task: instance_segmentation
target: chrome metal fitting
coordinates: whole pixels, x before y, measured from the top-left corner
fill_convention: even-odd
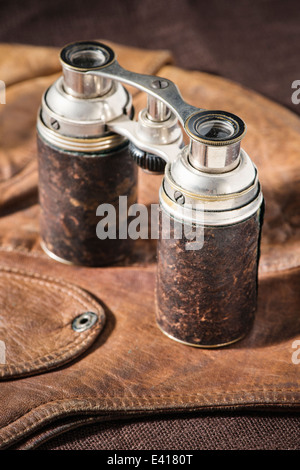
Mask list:
[[[189,153],[189,158],[192,165],[199,170],[210,173],[222,173],[233,170],[239,164],[240,156],[240,143],[246,132],[246,127],[243,121],[239,117],[227,112],[221,111],[200,111],[189,117],[185,125],[185,129],[190,138]]]
[[[60,60],[62,65],[64,81],[64,88],[67,93],[78,98],[94,98],[102,96],[109,92],[112,86],[112,81],[103,77],[92,75],[88,75],[84,72],[91,70],[96,70],[111,63],[115,58],[115,54],[111,48],[98,42],[90,41],[85,41],[70,44],[63,48],[60,55]]]
[[[259,207],[262,202],[262,197],[256,169],[249,157],[241,148],[241,141],[247,129],[242,119],[226,111],[211,111],[194,107],[183,100],[176,85],[169,79],[135,73],[122,68],[117,61],[113,52],[103,44],[99,44],[86,51],[84,46],[71,50],[67,49],[63,55],[67,86],[72,89],[71,94],[100,93],[102,99],[107,99],[118,82],[134,86],[148,94],[147,108],[139,113],[138,121],[133,121],[126,115],[112,111],[103,118],[107,129],[132,141],[135,146],[143,151],[162,158],[166,161],[165,175],[160,192],[160,199],[162,207],[176,218],[182,211],[182,207],[190,207],[186,216],[191,223],[197,223],[197,211],[204,212],[204,224],[213,225],[234,224],[252,215]],[[183,149],[182,127],[190,140],[189,144]],[[77,58],[84,54],[82,69],[78,71]],[[74,74],[74,81],[70,78],[69,73]]]
[[[161,205],[176,217],[176,208],[191,204],[192,208],[189,217],[191,221],[195,220],[195,207],[205,213],[206,223],[210,225],[218,225],[235,223],[252,214],[262,202],[262,196],[255,166],[245,152],[241,148],[241,141],[247,129],[241,118],[225,111],[209,111],[190,105],[183,100],[177,86],[169,79],[135,73],[122,68],[117,61],[113,50],[100,42],[84,42],[67,45],[61,53],[63,76],[45,93],[37,129],[53,144],[69,149],[79,148],[90,152],[107,146],[116,145],[128,138],[138,149],[163,159],[167,162],[164,180],[161,189]],[[141,111],[137,121],[132,121],[130,113],[132,107],[131,98],[121,83],[133,86],[147,93],[148,97],[147,108]],[[182,149],[183,138],[181,128],[185,131],[190,140],[189,144]]]
[[[148,109],[144,109],[139,113],[138,118],[137,135],[139,136],[140,140],[146,143],[164,145],[169,144],[181,138],[182,134],[181,129],[178,124],[178,119],[174,113],[169,112],[169,117],[164,120],[155,120],[150,118],[149,115]]]
[[[147,110],[147,116],[151,121],[156,122],[164,122],[168,120],[171,116],[171,112],[167,105],[160,100],[150,95],[148,95]]]
[[[227,172],[213,173],[200,171],[190,164],[190,156],[188,145],[182,151],[178,158],[166,166],[164,179],[160,189],[160,202],[163,209],[178,220],[182,220],[183,208],[185,221],[191,224],[197,224],[200,219],[202,224],[213,226],[231,225],[240,222],[254,214],[259,208],[262,202],[262,196],[256,168],[245,151],[241,149],[239,157],[239,163],[234,169]]]
[[[37,122],[38,131],[43,138],[51,144],[65,150],[92,153],[109,149],[119,146],[127,139],[121,135],[113,132],[107,128],[107,122],[125,115],[132,119],[132,98],[126,89],[119,83],[107,78],[94,75],[88,75],[86,71],[95,70],[107,66],[115,57],[114,52],[107,46],[97,42],[84,41],[70,44],[63,48],[60,55],[60,59],[62,66],[62,75],[46,91],[43,96]]]
[[[242,221],[252,216],[260,207],[263,199],[258,178],[257,169],[245,151],[241,149],[241,141],[246,132],[246,126],[240,118],[231,113],[220,111],[199,111],[188,118],[185,124],[185,129],[190,138],[190,142],[174,161],[166,165],[165,176],[160,192],[160,200],[162,208],[178,220],[182,219],[182,208],[185,207],[184,215],[185,221],[195,225],[200,219],[202,224],[213,226],[231,225]]]

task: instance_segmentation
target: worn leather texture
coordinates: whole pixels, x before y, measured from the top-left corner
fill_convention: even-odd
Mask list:
[[[299,295],[300,265],[300,213],[300,162],[299,158],[300,120],[290,112],[253,92],[227,80],[203,73],[183,70],[174,66],[169,53],[164,51],[142,51],[114,45],[121,64],[133,70],[165,76],[176,82],[187,102],[209,109],[223,109],[238,114],[246,121],[249,130],[242,144],[257,166],[266,203],[259,270],[258,309],[252,330],[243,340],[226,348],[210,350],[193,348],[170,340],[156,327],[154,297],[156,266],[156,240],[137,240],[133,253],[118,265],[96,268],[63,265],[47,257],[40,248],[38,190],[35,126],[37,111],[43,91],[56,78],[60,68],[57,50],[14,45],[0,45],[0,76],[7,84],[6,104],[0,106],[0,264],[5,272],[22,273],[20,282],[7,280],[0,287],[1,299],[8,299],[8,306],[0,311],[0,340],[12,345],[16,327],[13,322],[12,311],[15,302],[18,306],[19,316],[32,320],[22,322],[22,332],[13,348],[6,347],[6,363],[16,363],[16,351],[22,351],[19,355],[20,364],[25,361],[31,337],[36,338],[32,324],[46,318],[45,332],[50,324],[47,312],[51,315],[59,333],[59,341],[64,341],[62,323],[68,323],[78,311],[78,303],[66,293],[79,289],[79,299],[87,295],[86,305],[105,310],[106,325],[79,355],[75,351],[71,362],[43,369],[30,376],[1,380],[0,385],[0,448],[30,449],[52,436],[75,426],[94,421],[176,412],[192,412],[203,410],[299,410],[300,399],[299,382],[300,365],[295,360],[295,341],[300,339]],[[148,205],[157,202],[161,176],[147,175],[139,171],[139,201]],[[44,291],[40,283],[31,290],[25,282],[29,279],[53,279]],[[134,92],[134,102],[137,112],[146,103],[145,94]],[[40,342],[41,353],[56,339],[51,335]],[[68,284],[65,294],[54,295],[55,286]],[[59,305],[60,317],[51,310],[51,305]],[[27,286],[25,292],[20,294],[22,284]]]
[[[2,352],[5,357],[0,367],[0,380],[4,380],[37,374],[63,365],[71,361],[90,347],[104,326],[105,322],[105,314],[102,306],[83,290],[65,282],[61,279],[55,279],[46,275],[43,276],[20,269],[8,268],[1,265],[0,270],[1,286],[0,290],[1,314],[1,319]],[[88,319],[91,312],[95,322]],[[86,323],[91,326],[80,331]]]

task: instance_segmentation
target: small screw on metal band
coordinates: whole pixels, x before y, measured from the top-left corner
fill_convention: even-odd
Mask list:
[[[164,89],[168,87],[169,85],[168,81],[161,79],[156,79],[158,80],[154,80],[151,84],[151,87],[154,89]]]
[[[183,205],[185,204],[185,198],[183,194],[179,191],[175,191],[174,196],[175,200],[178,204]]]
[[[59,130],[60,129],[60,125],[58,121],[52,118],[50,121],[50,123],[51,127],[55,130]]]

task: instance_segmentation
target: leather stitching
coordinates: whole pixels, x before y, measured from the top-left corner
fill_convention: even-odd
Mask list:
[[[84,400],[75,398],[70,400],[58,400],[49,404],[42,405],[32,410],[33,415],[22,416],[20,422],[15,421],[2,430],[3,435],[8,436],[2,440],[2,445],[9,443],[12,439],[17,440],[19,436],[24,436],[24,430],[27,434],[37,428],[40,423],[47,423],[46,416],[52,420],[56,417],[62,417],[71,412],[101,411],[104,413],[113,409],[98,408],[104,404],[99,400],[91,399],[90,403],[88,398]],[[225,399],[226,391],[222,395],[212,393],[207,394],[207,398],[212,397],[215,401],[214,397],[225,398],[218,404],[214,403],[210,404],[208,400],[207,403],[202,403],[200,407],[202,408],[214,407],[246,405],[272,405],[275,401],[261,402],[258,397],[255,401],[249,402],[239,399],[237,403],[234,403],[235,396],[235,392],[230,392]],[[149,405],[155,406],[155,401],[161,399],[166,400],[176,398],[176,412],[178,409],[178,398],[183,396],[182,404],[184,409],[192,408],[184,401],[187,396],[193,399],[198,397],[203,398],[202,394],[183,394],[177,395],[172,395],[149,397],[138,397],[135,401],[140,400],[144,400],[148,401]],[[252,391],[239,390],[236,394],[239,398],[241,393],[245,393],[247,395],[251,394],[275,392],[275,390],[269,389],[263,389]],[[288,403],[295,403],[299,404],[295,396],[288,398],[282,397],[277,398]],[[294,393],[295,389],[276,389],[277,394],[281,392],[286,393],[290,392]],[[8,428],[16,425],[22,427],[17,433]],[[114,396],[110,398],[123,400],[122,406],[128,397],[118,397]],[[87,402],[87,407],[83,406],[80,408],[77,407],[78,402],[82,402],[84,406]],[[164,410],[173,408],[169,407],[164,404]],[[137,411],[138,408],[136,404],[132,411]],[[116,402],[114,410],[118,411]],[[194,410],[199,407],[192,406]],[[61,413],[64,408],[66,413]],[[129,412],[128,408],[123,411]],[[142,411],[147,411],[144,407]],[[147,410],[151,412],[151,407]],[[38,416],[39,411],[42,413]],[[55,404],[59,405],[57,408]]]
[[[20,365],[7,365],[0,367],[0,377],[5,378],[11,378],[16,375],[25,374],[28,372],[36,373],[39,365],[41,365],[45,370],[49,369],[49,362],[54,367],[58,359],[65,355],[67,360],[70,356],[69,352],[73,352],[72,357],[74,356],[78,345],[84,346],[89,343],[90,339],[96,336],[98,331],[103,325],[103,318],[100,318],[99,321],[92,330],[85,332],[61,347],[53,353],[36,358],[31,362],[28,361],[24,362]],[[40,284],[49,288],[51,287],[71,297],[72,298],[86,309],[89,311],[91,304],[98,314],[102,312],[102,308],[98,305],[83,292],[82,292],[75,286],[71,286],[62,281],[57,280],[51,277],[23,271],[18,269],[0,266],[0,275],[17,279],[21,277],[22,281]],[[82,299],[72,293],[71,290],[75,291],[79,295],[89,303],[84,303]],[[64,288],[60,287],[57,283],[63,284]],[[60,362],[57,366],[61,366]],[[10,375],[6,375],[9,371]]]

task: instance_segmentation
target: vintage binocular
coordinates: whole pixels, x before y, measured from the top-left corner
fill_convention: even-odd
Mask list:
[[[41,235],[43,248],[48,255],[61,262],[91,266],[102,266],[117,262],[129,254],[135,241],[124,234],[124,225],[128,224],[128,217],[122,215],[120,204],[121,197],[126,197],[127,207],[137,203],[137,163],[147,172],[164,174],[159,193],[159,230],[157,255],[156,318],[158,326],[169,337],[185,344],[201,347],[217,347],[230,344],[244,337],[252,327],[257,303],[257,279],[260,239],[264,204],[256,167],[240,145],[245,133],[245,124],[239,117],[229,112],[199,109],[185,102],[175,84],[168,79],[134,73],[121,67],[117,61],[113,50],[106,45],[94,41],[73,43],[62,49],[60,57],[63,74],[44,94],[38,117],[39,190],[41,213]],[[99,238],[97,227],[102,213],[98,206],[113,207],[117,215],[112,236]],[[147,93],[147,106],[135,120],[131,97],[123,84],[133,86]]]

